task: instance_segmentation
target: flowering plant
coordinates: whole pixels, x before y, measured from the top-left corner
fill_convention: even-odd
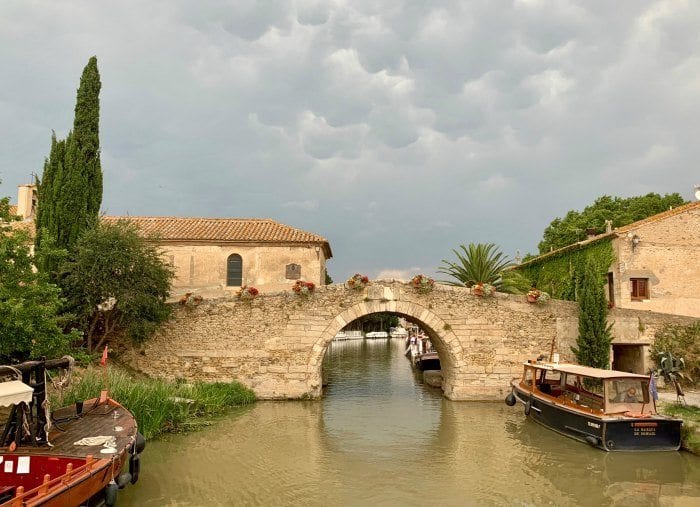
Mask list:
[[[242,301],[246,301],[246,302],[254,300],[258,296],[259,292],[255,287],[249,287],[244,285],[237,293],[238,298]]]
[[[527,298],[528,302],[534,303],[545,304],[550,299],[550,295],[546,292],[533,287],[529,290],[527,294]]]
[[[492,285],[488,283],[482,282],[478,282],[471,287],[473,294],[484,297],[493,296],[496,292],[496,288]]]
[[[435,283],[433,279],[421,274],[420,274],[413,277],[411,281],[412,286],[420,293],[428,293],[432,291],[434,287]]]
[[[301,296],[307,296],[312,293],[315,289],[315,285],[311,282],[307,282],[299,280],[292,286],[292,290],[297,294]]]
[[[354,288],[352,289],[360,290],[364,288],[365,286],[369,284],[369,279],[366,275],[362,275],[357,273],[350,278],[346,282],[349,288]]]
[[[185,306],[190,307],[197,306],[203,301],[203,297],[199,295],[195,295],[191,292],[186,292],[179,300],[179,304]]]

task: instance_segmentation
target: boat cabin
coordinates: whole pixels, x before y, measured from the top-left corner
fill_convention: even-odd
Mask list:
[[[656,414],[655,404],[649,394],[649,377],[647,376],[611,370],[605,370],[572,364],[526,363],[520,384],[525,389],[534,394],[548,398],[557,403],[593,413],[610,415],[631,413],[638,414]]]

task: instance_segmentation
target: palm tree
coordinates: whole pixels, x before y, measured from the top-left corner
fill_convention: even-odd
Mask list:
[[[459,261],[455,262],[443,260],[443,265],[438,268],[438,272],[446,274],[454,279],[444,281],[449,285],[470,287],[479,283],[487,283],[492,285],[502,292],[520,293],[523,285],[526,291],[530,284],[520,274],[509,269],[515,264],[503,254],[494,243],[480,244],[471,244],[467,247],[460,245],[461,251],[453,250]]]

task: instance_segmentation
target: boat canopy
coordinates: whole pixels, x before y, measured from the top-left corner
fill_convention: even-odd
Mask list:
[[[0,406],[6,407],[17,404],[21,402],[30,403],[32,400],[33,388],[20,381],[14,380],[16,381],[8,381],[0,383]]]
[[[643,375],[613,370],[607,370],[579,365],[563,363],[525,363],[525,365],[541,369],[550,370],[593,378],[607,379],[630,378],[648,379],[648,375]]]

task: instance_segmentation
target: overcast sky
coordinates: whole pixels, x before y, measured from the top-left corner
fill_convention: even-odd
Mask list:
[[[293,1],[3,1],[0,5],[0,193],[16,199],[16,185],[29,182],[31,172],[40,173],[49,149],[52,128],[63,138],[71,127],[79,77],[90,56],[97,55],[101,78],[101,141],[104,188],[103,211],[110,214],[269,218],[327,237],[334,253],[328,272],[338,282],[358,271],[374,277],[406,278],[420,272],[432,274],[460,243],[495,242],[508,256],[534,251],[548,222],[572,209],[581,209],[603,194],[622,196],[678,192],[689,201],[700,178],[700,1],[645,2],[640,0],[390,1],[379,0]]]

